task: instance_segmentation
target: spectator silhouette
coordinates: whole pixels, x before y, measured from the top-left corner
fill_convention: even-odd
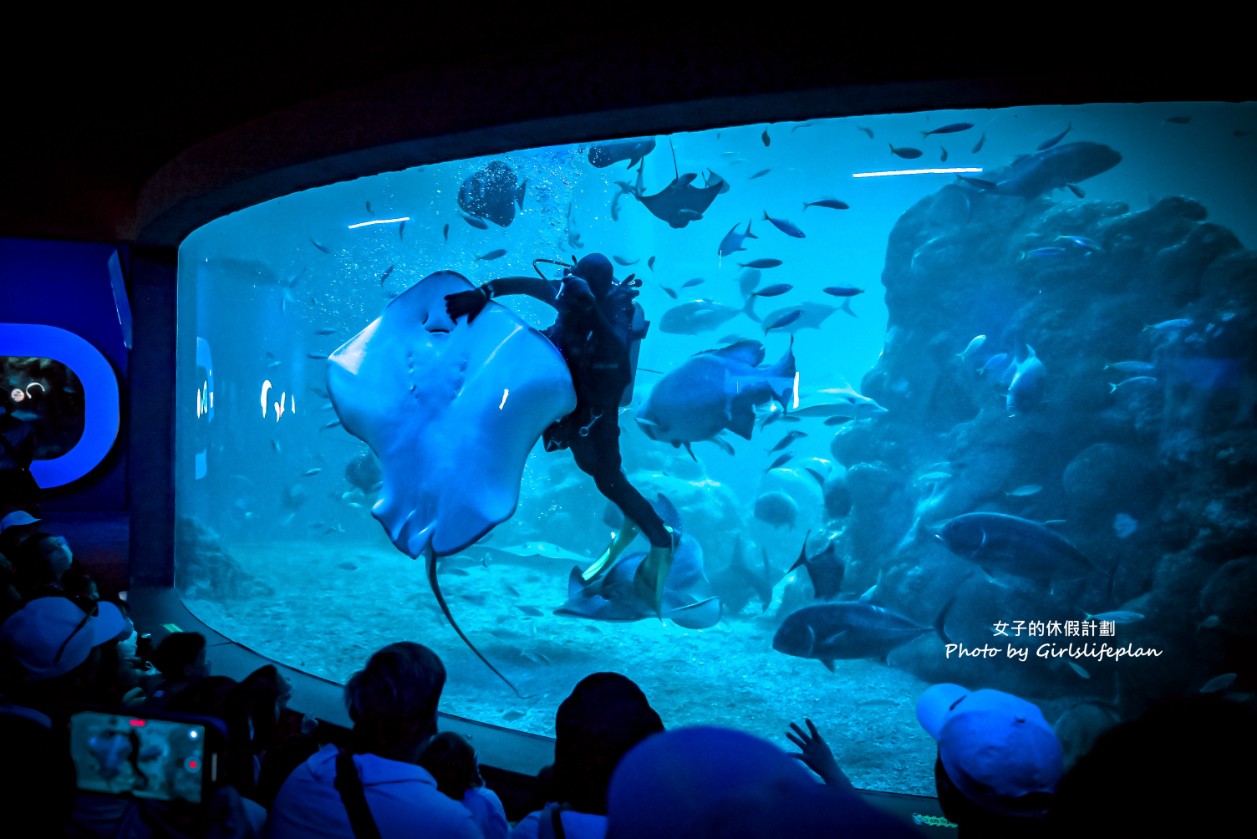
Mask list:
[[[606,828],[607,792],[612,774],[624,755],[641,741],[664,730],[663,723],[637,684],[619,673],[598,672],[581,679],[556,712],[555,761],[547,774],[551,785],[547,807],[528,814],[519,821],[510,834],[513,839],[531,839],[562,834],[571,839],[602,836]]]
[[[162,639],[154,649],[152,655],[152,663],[160,675],[153,685],[148,686],[144,709],[156,711],[165,707],[175,695],[200,679],[210,675],[211,667],[207,655],[207,639],[201,632],[172,632]]]
[[[419,763],[432,774],[441,792],[456,801],[460,801],[472,814],[486,839],[505,839],[510,829],[502,803],[496,793],[486,786],[480,771],[477,753],[467,738],[455,732],[445,731],[437,734],[428,744],[420,756]]]
[[[1250,760],[1257,751],[1257,712],[1253,706],[1210,693],[1161,700],[1148,708],[1139,718],[1115,725],[1100,735],[1090,750],[1077,759],[1060,782],[1048,819],[1051,836],[1110,839],[1117,836],[1189,836],[1212,837],[1245,835],[1253,777]]]
[[[100,664],[100,647],[114,643],[133,629],[117,605],[108,602],[83,604],[56,595],[30,601],[0,624],[0,745],[0,804],[6,837],[59,836],[67,825],[76,793],[75,775],[66,734],[66,714],[85,686],[93,680]]]
[[[271,805],[266,828],[269,839],[351,839],[369,836],[375,829],[383,839],[421,835],[435,839],[477,839],[483,835],[467,809],[441,793],[432,775],[418,764],[419,754],[436,731],[438,706],[446,678],[445,666],[431,649],[413,642],[397,642],[384,647],[372,655],[363,669],[352,676],[345,687],[345,701],[353,726],[348,747],[325,746],[290,773]]]

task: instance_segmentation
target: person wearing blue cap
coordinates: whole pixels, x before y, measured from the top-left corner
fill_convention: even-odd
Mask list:
[[[959,826],[958,836],[971,839],[1048,836],[1046,818],[1057,784],[1064,772],[1063,748],[1038,706],[1012,694],[990,688],[972,691],[957,684],[943,683],[931,686],[918,698],[917,719],[938,745],[934,772],[939,802],[945,816]]]

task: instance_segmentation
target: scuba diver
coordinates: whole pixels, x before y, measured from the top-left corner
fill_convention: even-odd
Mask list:
[[[580,575],[587,584],[601,577],[609,570],[640,531],[652,546],[634,575],[634,590],[660,614],[663,594],[679,535],[672,530],[624,474],[619,446],[619,408],[633,381],[633,347],[645,330],[634,330],[635,299],[641,282],[631,277],[617,282],[610,262],[603,254],[591,253],[571,266],[565,266],[561,280],[526,277],[508,277],[491,280],[474,289],[446,295],[446,310],[452,320],[466,315],[470,324],[492,298],[523,293],[557,309],[556,321],[542,333],[556,346],[567,364],[576,396],[576,409],[544,429],[543,436],[546,451],[570,448],[577,466],[593,478],[600,493],[616,505],[626,520],[605,552]]]

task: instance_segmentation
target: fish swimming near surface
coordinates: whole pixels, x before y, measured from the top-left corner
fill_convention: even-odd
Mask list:
[[[916,159],[921,157],[924,153],[919,149],[908,147],[897,147],[890,143],[890,149],[893,154],[903,159]]]
[[[631,168],[639,163],[641,159],[655,149],[656,142],[654,138],[645,138],[602,143],[591,147],[588,152],[587,157],[590,163],[597,168],[604,168],[623,161],[627,161],[626,168]]]
[[[933,129],[922,131],[922,136],[927,137],[937,134],[947,134],[965,131],[975,126],[972,122],[957,122],[938,127]]]
[[[759,238],[751,232],[751,220],[748,220],[745,232],[738,234],[737,229],[738,225],[735,223],[722,240],[718,248],[718,256],[722,257],[738,251],[746,250],[743,243],[748,238]]]
[[[699,299],[680,304],[665,311],[659,320],[659,329],[663,332],[671,334],[697,334],[718,328],[739,314],[747,313],[755,298],[750,298],[744,306],[740,308],[705,299]]]
[[[807,556],[807,536],[805,536],[799,557],[788,571],[793,571],[801,567],[807,571],[817,600],[831,600],[840,593],[845,570],[845,566],[840,559],[835,541],[829,541],[823,550],[812,556]]]
[[[971,153],[976,154],[981,151],[984,145],[986,137],[984,132],[975,144],[973,148],[971,149]]]
[[[646,556],[644,552],[629,553],[589,582],[583,579],[581,566],[574,567],[569,577],[567,601],[553,612],[558,615],[610,622],[632,622],[660,616],[684,628],[702,629],[714,626],[722,617],[722,605],[705,574],[702,548],[697,540],[683,529],[675,507],[661,494],[655,506],[663,519],[680,537],[664,586],[661,611],[638,593],[634,579],[636,571]]]
[[[844,210],[849,209],[849,204],[842,200],[831,198],[826,198],[804,203],[803,208],[804,212],[809,206],[816,206],[838,210]]]
[[[489,221],[501,227],[508,227],[514,220],[517,206],[522,210],[528,181],[519,181],[515,172],[502,161],[494,160],[465,180],[460,187],[457,198],[458,206],[470,216]]]
[[[783,405],[792,389],[796,370],[793,343],[775,364],[763,366],[765,351],[762,342],[747,340],[717,349],[697,353],[666,373],[656,382],[637,413],[636,420],[648,437],[657,441],[671,443],[675,446],[710,439],[726,428],[749,441],[754,427],[756,406],[774,400]]]
[[[967,183],[997,194],[1019,196],[1029,200],[1056,189],[1065,188],[1108,171],[1122,161],[1122,155],[1105,144],[1081,141],[1052,147],[1019,157],[1007,167],[986,178],[960,178]]]
[[[818,660],[833,673],[835,660],[868,658],[885,661],[895,649],[925,634],[935,632],[946,641],[947,637],[943,628],[947,613],[953,601],[949,601],[940,613],[933,626],[922,625],[895,611],[872,603],[863,598],[855,601],[828,602],[806,606],[788,615],[778,628],[772,642],[773,649],[787,655]]]
[[[772,217],[765,210],[763,218],[768,221],[779,230],[789,236],[796,238],[806,238],[804,231],[795,224],[789,220]]]
[[[988,512],[974,512],[960,515],[948,520],[935,534],[936,538],[954,554],[979,566],[990,576],[1016,577],[1050,585],[1055,580],[1080,578],[1100,571],[1074,544],[1056,531],[1037,521],[1000,513]]]

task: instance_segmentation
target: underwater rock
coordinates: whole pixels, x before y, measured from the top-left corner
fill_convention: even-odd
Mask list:
[[[252,597],[273,595],[274,591],[245,570],[223,545],[220,537],[215,531],[192,517],[182,516],[177,519],[175,531],[176,586],[184,596],[220,602]]]
[[[1231,634],[1251,637],[1257,635],[1257,611],[1252,604],[1257,603],[1257,558],[1251,556],[1227,562],[1210,577],[1200,595],[1200,610],[1217,630]],[[1218,622],[1211,621],[1215,616]]]
[[[852,558],[859,562],[876,562],[891,555],[893,547],[910,531],[913,521],[913,508],[910,497],[905,493],[903,478],[881,463],[860,463],[851,467],[846,475],[852,501],[847,534],[850,540]]]
[[[790,495],[780,490],[773,490],[763,493],[756,498],[754,509],[755,517],[775,528],[788,527],[792,528],[797,524],[798,510],[798,505]]]
[[[832,519],[843,518],[850,512],[852,501],[851,494],[847,482],[847,473],[845,469],[836,468],[826,478],[822,488],[825,515]]]
[[[1159,498],[1161,484],[1156,478],[1157,471],[1149,462],[1148,454],[1127,446],[1109,443],[1099,443],[1091,446],[1076,455],[1065,469],[1062,478],[1064,490],[1069,507],[1068,519],[1094,523],[1111,522],[1117,513],[1122,512],[1141,518],[1144,512],[1154,509]]]

